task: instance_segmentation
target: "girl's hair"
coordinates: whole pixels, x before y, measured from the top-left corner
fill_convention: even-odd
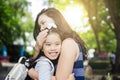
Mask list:
[[[38,21],[39,16],[41,16],[43,14],[53,19],[57,27],[57,30],[62,33],[59,34],[61,35],[63,40],[67,38],[72,38],[79,44],[80,44],[81,47],[84,54],[86,54],[86,49],[83,41],[77,33],[71,29],[70,25],[68,23],[60,12],[61,11],[56,10],[58,9],[52,8],[47,8],[49,9],[44,9],[38,14],[35,22],[34,35],[35,41],[36,39],[36,38],[40,31],[40,27],[42,26],[39,26]]]

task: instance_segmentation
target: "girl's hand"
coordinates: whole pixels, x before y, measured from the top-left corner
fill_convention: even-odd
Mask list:
[[[74,73],[73,73],[71,74],[70,74],[67,80],[75,80]],[[52,80],[56,80],[55,76],[52,76]]]
[[[54,75],[53,77],[52,75],[52,80],[56,80]]]

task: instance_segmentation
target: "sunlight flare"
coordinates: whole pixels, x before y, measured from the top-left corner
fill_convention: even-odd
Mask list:
[[[72,29],[74,29],[78,31],[79,31],[83,30],[82,31],[86,30],[82,28],[84,28],[84,24],[88,22],[88,20],[89,19],[85,18],[86,14],[85,11],[82,6],[78,5],[79,6],[67,6],[66,9],[63,13],[63,14],[70,25],[71,25]]]

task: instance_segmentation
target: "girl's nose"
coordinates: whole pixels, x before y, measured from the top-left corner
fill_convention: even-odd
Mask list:
[[[53,44],[51,47],[51,50],[55,50],[56,48]]]

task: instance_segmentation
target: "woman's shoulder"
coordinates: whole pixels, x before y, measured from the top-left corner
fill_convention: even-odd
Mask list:
[[[79,46],[78,45],[75,41],[75,40],[71,38],[68,38],[64,39],[62,43],[62,47],[67,47],[67,49],[69,45],[69,50],[71,48],[73,50],[77,50],[75,49]]]
[[[67,38],[63,40],[65,41],[62,42],[62,48],[70,53],[70,51],[73,55],[74,54],[78,53],[78,48],[79,50],[78,45],[75,41],[75,40],[71,38]]]
[[[67,48],[69,48],[65,50],[67,50],[73,54],[77,57],[75,57],[75,62],[79,55],[79,47],[77,42],[75,42],[75,40],[71,38],[67,38],[63,41],[62,45],[64,45],[61,47]],[[68,55],[70,55],[69,53]],[[68,49],[69,49],[70,50],[68,50]]]
[[[62,43],[71,44],[76,44],[75,40],[71,38],[67,38],[65,39],[64,39]]]

